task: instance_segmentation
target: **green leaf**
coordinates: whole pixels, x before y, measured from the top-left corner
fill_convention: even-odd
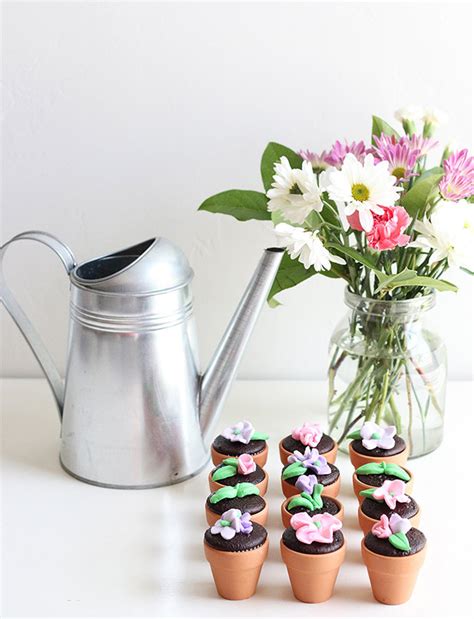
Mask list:
[[[391,475],[396,477],[406,482],[410,481],[410,477],[404,469],[398,465],[394,463],[389,462],[385,464],[385,472],[387,475]]]
[[[237,467],[238,465],[238,459],[235,457],[228,457],[223,460],[222,463],[223,464],[229,465]]]
[[[423,213],[427,203],[436,191],[439,182],[443,175],[443,169],[439,167],[428,170],[422,174],[415,182],[412,187],[401,199],[401,204],[407,211],[411,217],[420,217]]]
[[[393,534],[387,539],[393,546],[399,550],[406,551],[410,551],[410,545],[406,534],[402,532],[397,533]]]
[[[460,269],[470,275],[474,275],[474,272],[465,267],[460,267]]]
[[[240,221],[257,220],[271,220],[271,214],[267,209],[267,204],[268,200],[265,194],[257,191],[233,189],[219,193],[206,199],[200,206],[198,210],[229,215]]]
[[[224,486],[213,493],[212,494],[209,500],[211,504],[215,504],[223,500],[236,498],[237,494],[236,488],[232,486]]]
[[[356,250],[350,247],[336,243],[327,243],[325,247],[335,249],[344,255],[349,257],[365,266],[374,271],[377,276],[380,272],[375,267],[375,263],[369,255],[364,255],[360,253]]]
[[[289,478],[295,477],[299,477],[301,475],[305,474],[308,470],[299,462],[294,462],[289,465],[285,467],[282,473],[282,478],[285,480]]]
[[[364,497],[371,498],[372,498],[374,493],[376,489],[374,488],[370,488],[372,489],[366,489],[359,492],[359,495]]]
[[[282,156],[286,156],[292,168],[301,168],[303,159],[299,155],[289,148],[275,142],[270,142],[265,149],[261,161],[261,175],[265,191],[269,190],[273,182],[274,164],[280,160]]]
[[[445,280],[432,278],[433,277],[415,275],[410,277],[400,279],[399,281],[393,280],[378,287],[375,292],[379,292],[383,289],[392,289],[398,287],[410,287],[417,286],[435,289],[439,291],[444,291],[457,292],[457,286]]]
[[[374,292],[377,293],[383,290],[388,290],[402,284],[407,280],[413,279],[416,275],[416,271],[409,269],[405,268],[399,273],[388,275],[384,273],[380,272],[377,276],[379,281],[379,285]]]
[[[361,439],[361,437],[360,430],[355,430],[357,431],[354,431],[349,434],[347,434],[346,438],[348,439],[357,440]]]
[[[241,497],[240,498],[251,495],[260,495],[260,490],[255,484],[247,482],[242,482],[237,484],[234,488],[236,489],[237,497]]]
[[[237,466],[226,465],[216,469],[212,475],[212,481],[219,481],[236,475],[237,471]]]
[[[317,274],[313,267],[306,269],[302,263],[295,259],[291,259],[289,255],[285,252],[269,294],[268,297],[268,302],[271,307],[275,307],[280,304],[280,303],[273,298],[282,291],[293,287],[311,277]]]
[[[289,503],[287,507],[288,511],[294,507],[304,507],[304,508],[309,510],[313,510],[313,502],[306,498],[301,495],[292,498]]]
[[[266,441],[269,439],[269,435],[267,433],[261,432],[254,432],[251,438],[251,440],[255,440]]]
[[[374,115],[372,118],[372,135],[379,137],[382,133],[388,136],[393,136],[399,139],[400,137],[396,130],[392,128],[389,124],[379,117]],[[374,145],[374,141],[372,138],[372,142]]]
[[[355,470],[356,474],[368,475],[372,475],[383,474],[385,471],[385,467],[383,462],[370,462],[360,466]]]

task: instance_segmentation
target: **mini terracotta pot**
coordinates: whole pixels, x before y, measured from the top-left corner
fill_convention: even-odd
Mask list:
[[[282,503],[281,508],[281,517],[283,525],[287,529],[290,525],[290,521],[292,514],[288,511],[287,507],[292,497],[289,497]],[[339,511],[335,515],[335,517],[342,521],[344,516],[344,508],[341,502],[335,498],[331,497],[334,501],[339,507]]]
[[[267,538],[262,545],[252,550],[237,552],[230,552],[218,550],[204,542],[204,549],[206,558],[210,565],[218,594],[225,599],[234,600],[241,600],[246,599],[254,595],[256,590],[262,566],[267,556],[269,543]]]
[[[253,484],[259,489],[261,497],[266,494],[268,487],[268,474],[264,471],[265,475],[264,479],[257,484]],[[209,473],[208,478],[209,485],[211,493],[216,491],[220,488],[225,487],[225,485],[218,482],[212,480],[212,473]]]
[[[359,505],[358,512],[358,517],[359,525],[363,532],[364,536],[371,531],[372,527],[378,520],[370,518],[363,513]],[[419,523],[420,519],[421,510],[419,508],[418,511],[413,517],[409,518],[410,522],[413,527],[417,528]]]
[[[286,565],[293,593],[298,600],[308,603],[319,603],[328,600],[333,594],[335,582],[341,565],[345,557],[346,543],[336,551],[325,554],[305,554],[296,552],[286,547],[281,540],[280,545],[282,559]]]
[[[320,453],[329,463],[334,464],[336,460],[337,456],[338,449],[338,445],[335,441],[333,448],[329,451],[325,453]],[[282,444],[283,442],[283,438],[279,444],[279,451],[281,463],[284,465],[288,465],[288,458],[292,453],[285,449]]]
[[[257,513],[251,515],[251,520],[256,523],[265,526],[267,520],[268,514],[268,505],[266,502],[264,509]],[[220,519],[221,515],[214,512],[210,510],[206,503],[205,508],[205,513],[207,522],[209,526],[214,525],[216,521]]]
[[[265,445],[265,448],[260,452],[256,454],[251,454],[256,464],[263,468],[267,462],[268,454],[268,445]],[[222,463],[223,460],[230,457],[238,457],[228,454],[222,454],[216,451],[212,445],[211,447],[211,457],[212,461],[216,466]]]
[[[326,496],[334,498],[338,496],[340,488],[340,475],[334,483],[324,487],[322,494]],[[282,491],[285,497],[288,498],[298,493],[298,492],[295,486],[290,484],[285,480],[281,479],[281,485]]]
[[[406,448],[401,452],[397,454],[390,456],[377,457],[369,456],[364,455],[357,452],[352,448],[352,443],[350,443],[348,448],[350,460],[354,467],[356,469],[364,464],[373,462],[378,463],[383,462],[391,462],[399,465],[403,467],[406,464],[408,456],[408,449]]]
[[[420,551],[412,555],[397,557],[389,557],[377,554],[367,549],[362,539],[361,549],[363,561],[367,568],[374,598],[379,602],[384,604],[395,605],[404,603],[410,599],[415,585],[418,573],[424,561],[426,553],[426,546]]]
[[[353,491],[359,502],[359,506],[361,504],[365,497],[361,497],[359,493],[364,490],[375,488],[375,486],[370,486],[359,481],[355,472],[354,471],[352,478]],[[404,467],[403,467],[405,471],[409,474],[410,478],[410,482],[405,482],[405,494],[412,495],[413,485],[413,476],[410,470]]]

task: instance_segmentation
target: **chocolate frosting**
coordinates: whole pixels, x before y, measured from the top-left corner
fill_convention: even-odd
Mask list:
[[[306,544],[298,540],[296,536],[296,532],[290,527],[283,532],[282,539],[284,545],[294,551],[304,554],[326,554],[337,550],[342,547],[344,540],[344,536],[340,530],[334,532],[333,537],[333,543],[327,543],[313,542],[310,544]]]
[[[375,449],[369,450],[364,447],[361,439],[354,440],[350,443],[353,449],[358,453],[362,455],[376,457],[381,458],[398,454],[402,452],[406,449],[406,443],[400,436],[396,435],[393,437],[395,442],[394,446],[390,449],[383,449],[376,447]]]
[[[323,503],[323,507],[319,509],[309,510],[302,506],[294,507],[290,510],[286,509],[290,514],[294,514],[304,512],[308,513],[311,516],[317,514],[326,512],[332,515],[336,515],[339,511],[340,507],[335,501],[328,497],[321,496]]]
[[[388,518],[391,514],[396,513],[404,518],[411,518],[419,511],[419,507],[415,500],[410,496],[410,502],[406,503],[396,503],[396,507],[393,511],[384,501],[378,501],[371,498],[365,498],[361,505],[361,510],[366,516],[375,520],[379,520],[384,513]]]
[[[217,480],[219,484],[227,486],[233,486],[239,483],[246,482],[255,484],[259,483],[263,481],[265,477],[265,472],[260,466],[256,465],[256,469],[254,472],[244,475],[237,473],[236,475],[223,479]],[[211,476],[217,469],[221,468],[226,465],[222,464],[212,470]]]
[[[401,479],[393,475],[379,474],[374,474],[366,475],[356,474],[357,479],[362,483],[374,487],[381,487],[386,480],[396,480]]]
[[[260,440],[250,440],[248,444],[237,441],[231,441],[220,435],[215,438],[212,444],[213,448],[220,454],[231,456],[238,456],[244,453],[254,455],[263,451],[266,446],[266,441]]]
[[[306,444],[305,446],[301,441],[294,439],[290,434],[283,439],[282,444],[283,448],[292,453],[293,451],[297,450],[303,453],[306,448]],[[326,453],[332,450],[335,444],[334,440],[328,435],[323,434],[316,448],[320,454]]]
[[[370,532],[365,536],[364,541],[365,547],[374,553],[390,557],[400,557],[412,555],[422,550],[426,543],[426,537],[421,531],[415,528],[411,528],[406,535],[410,545],[410,550],[408,551],[400,550],[394,547],[388,540],[388,538],[382,539],[375,536]]]
[[[232,499],[224,499],[216,503],[210,503],[210,494],[206,501],[206,507],[213,512],[220,515],[232,508],[238,509],[243,513],[248,512],[252,515],[264,510],[266,504],[264,499],[258,495],[250,495],[243,497],[236,497]]]
[[[252,522],[253,526],[253,531],[249,534],[238,533],[230,540],[226,540],[219,534],[211,534],[211,527],[206,530],[204,536],[205,542],[211,547],[221,551],[236,552],[251,550],[260,546],[264,543],[267,537],[267,532],[265,528],[257,523]]]
[[[338,478],[340,474],[338,469],[332,464],[328,463],[328,465],[332,471],[328,474],[324,475],[317,475],[318,483],[322,484],[323,486],[327,486],[333,484]],[[285,480],[288,483],[294,486],[298,478],[298,476],[294,477],[291,477]],[[308,469],[306,475],[312,474],[315,472]],[[287,467],[283,467],[282,471],[283,470]]]

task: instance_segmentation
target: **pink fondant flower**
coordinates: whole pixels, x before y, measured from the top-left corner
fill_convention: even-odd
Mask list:
[[[221,435],[232,442],[236,442],[237,441],[245,444],[249,443],[254,433],[254,429],[252,425],[249,421],[241,421],[231,426],[224,429]]]
[[[373,525],[372,530],[373,535],[379,538],[384,539],[388,538],[392,533],[387,515],[383,514],[380,519]]]
[[[256,464],[251,454],[243,454],[237,457],[237,464],[238,472],[243,475],[247,475],[256,471]]]
[[[360,431],[363,446],[368,450],[372,450],[376,448],[386,449],[390,449],[394,447],[395,443],[394,437],[396,433],[396,429],[395,426],[388,426],[383,428],[374,422],[369,422],[364,423]]]
[[[306,446],[315,447],[319,444],[323,433],[320,423],[316,423],[304,422],[302,426],[293,429],[291,436],[296,440],[298,440]]]
[[[445,173],[438,186],[443,197],[449,200],[457,201],[464,198],[468,198],[474,194],[474,157],[469,156],[467,148],[453,153],[444,161],[443,165]]]
[[[411,500],[405,493],[405,483],[401,480],[397,479],[395,480],[388,480],[384,481],[381,487],[376,488],[372,496],[377,500],[384,500],[390,509],[395,509],[397,503],[407,503]]]
[[[390,250],[398,246],[406,246],[410,239],[410,235],[403,234],[410,222],[410,218],[406,210],[400,206],[385,206],[379,205],[384,211],[380,214],[374,213],[373,218],[374,221],[372,229],[367,234],[367,238],[368,244],[371,248],[379,251]]]
[[[403,518],[398,514],[395,513],[390,516],[389,523],[390,528],[393,533],[403,533],[405,534],[412,528],[410,520],[406,518]]]
[[[303,512],[292,515],[290,525],[295,531],[297,539],[303,543],[307,544],[311,544],[312,542],[329,543],[333,542],[333,536],[334,532],[342,528],[342,524],[340,520],[328,513],[317,514],[311,517],[307,512]]]
[[[403,518],[397,514],[392,514],[389,519],[384,513],[380,519],[373,526],[371,530],[372,534],[377,537],[383,539],[389,538],[392,534],[401,533],[405,534],[412,528],[409,519]]]

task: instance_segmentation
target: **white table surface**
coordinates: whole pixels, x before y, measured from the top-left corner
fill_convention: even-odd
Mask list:
[[[356,516],[357,503],[351,488],[351,466],[346,456],[340,454],[337,462],[342,476],[341,498],[345,507],[345,533],[349,549],[337,581],[334,598],[321,605],[304,605],[293,598],[278,546],[281,533],[278,440],[295,425],[307,419],[325,420],[325,384],[313,382],[236,382],[218,427],[248,417],[259,430],[270,431],[268,471],[271,479],[268,493],[270,550],[255,597],[245,601],[231,602],[218,598],[202,548],[202,535],[206,526],[202,507],[208,494],[207,470],[195,478],[172,487],[139,491],[104,489],[82,483],[65,474],[58,464],[58,417],[45,380],[3,380],[2,385],[2,518],[3,524],[2,617],[67,617],[128,617],[132,616],[181,617],[325,617],[472,617],[472,567],[474,527],[472,523],[473,425],[472,383],[458,382],[449,384],[445,441],[437,452],[409,464],[416,477],[414,495],[422,507],[422,527],[429,540],[428,556],[411,601],[400,607],[386,607],[372,599],[368,578],[359,554],[360,536]],[[456,515],[465,514],[456,529]]]

